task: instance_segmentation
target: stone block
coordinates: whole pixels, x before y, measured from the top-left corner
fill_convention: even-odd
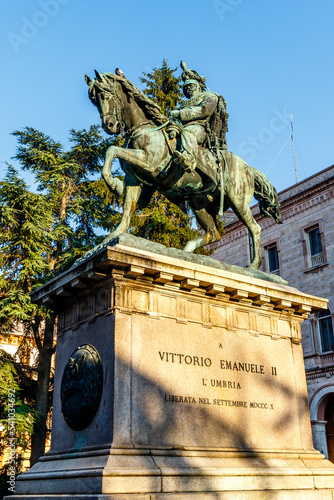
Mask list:
[[[46,295],[55,303],[60,315],[58,337],[51,450],[34,468],[18,477],[15,500],[44,499],[154,500],[299,499],[330,499],[334,490],[334,466],[313,449],[299,327],[305,316],[305,304],[311,312],[326,307],[326,301],[302,293],[283,284],[277,284],[203,264],[190,258],[180,262],[179,253],[164,256],[118,242],[115,246],[104,248],[35,293],[36,302],[42,302]],[[95,413],[90,423],[78,432],[64,420],[64,406],[61,398],[65,368],[74,352],[82,345],[90,345],[98,352],[102,363],[103,385],[101,400],[94,408]],[[94,386],[94,378],[80,378],[87,359],[80,359],[68,382],[79,420]],[[71,296],[56,293],[59,288],[72,289],[68,283],[76,285]]]

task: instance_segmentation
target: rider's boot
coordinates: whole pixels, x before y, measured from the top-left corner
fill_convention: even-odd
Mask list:
[[[194,171],[197,163],[196,160],[189,152],[185,151],[182,153],[178,152],[180,151],[175,151],[174,154],[174,160],[177,165],[179,165],[184,168],[185,171],[190,173]]]

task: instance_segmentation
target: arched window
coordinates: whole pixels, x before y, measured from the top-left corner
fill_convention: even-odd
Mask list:
[[[318,316],[318,322],[320,338],[322,352],[334,351],[334,342],[333,323],[331,313],[328,309],[325,311],[321,311]]]
[[[326,427],[327,449],[328,451],[328,459],[332,462],[334,462],[334,399],[332,398],[327,404],[325,411],[324,418],[325,421],[327,422]]]

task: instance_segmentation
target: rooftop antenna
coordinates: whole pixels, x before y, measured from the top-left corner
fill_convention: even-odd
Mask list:
[[[292,145],[293,155],[294,167],[295,173],[296,183],[298,183],[297,171],[296,160],[295,154],[294,139],[294,130],[293,117],[291,114],[291,131],[292,131],[291,135]]]

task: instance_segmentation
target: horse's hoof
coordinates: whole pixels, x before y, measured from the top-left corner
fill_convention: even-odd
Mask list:
[[[196,246],[191,242],[187,242],[183,249],[184,252],[191,253],[196,249]]]
[[[110,242],[112,240],[119,236],[121,233],[122,232],[117,232],[115,231],[111,233],[107,236],[106,237],[102,242],[102,244],[106,244]]]
[[[259,270],[260,264],[258,267],[256,264],[252,263],[248,265],[247,264],[246,268],[249,269]]]

